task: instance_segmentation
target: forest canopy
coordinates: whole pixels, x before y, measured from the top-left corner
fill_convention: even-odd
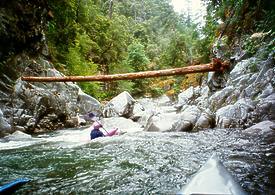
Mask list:
[[[68,75],[84,75],[107,74],[153,70],[176,67],[209,62],[212,56],[212,48],[215,39],[222,36],[227,37],[227,45],[233,43],[239,35],[260,31],[264,32],[270,29],[274,30],[274,22],[275,17],[273,1],[261,0],[256,1],[242,0],[203,0],[208,12],[205,17],[206,24],[203,28],[192,20],[189,13],[178,14],[173,9],[170,0],[142,0],[138,1],[122,0],[48,0],[49,8],[52,14],[52,18],[48,23],[46,35],[51,58],[56,68]],[[132,81],[120,81],[104,83],[87,82],[79,84],[85,92],[100,99],[105,99],[126,90],[135,95],[147,95],[154,96],[166,93],[172,96],[189,85],[199,84],[201,75],[195,75],[190,78],[182,77],[136,80]]]

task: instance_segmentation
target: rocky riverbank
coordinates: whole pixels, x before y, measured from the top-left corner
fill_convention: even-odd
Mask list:
[[[210,73],[201,86],[194,87],[192,86],[179,94],[176,102],[171,102],[169,98],[164,96],[158,99],[151,99],[147,98],[136,100],[128,93],[124,92],[113,99],[104,106],[96,99],[84,93],[76,84],[71,82],[63,83],[29,83],[21,80],[20,77],[15,81],[3,72],[1,74],[1,80],[0,85],[1,89],[0,106],[0,134],[4,136],[17,130],[29,133],[34,133],[79,126],[81,124],[86,124],[85,118],[79,118],[92,111],[97,115],[105,118],[118,117],[126,118],[139,125],[146,131],[196,131],[207,128],[247,128],[262,121],[268,120],[275,121],[275,97],[274,88],[275,84],[274,49],[273,51],[274,40],[267,39],[266,43],[261,46],[256,54],[250,57],[243,51],[237,51],[231,59],[231,69],[224,73]],[[55,69],[50,62],[41,57],[33,58],[18,56],[16,62],[22,64],[22,72],[17,75],[21,76],[23,75],[42,76],[64,76]]]
[[[274,50],[270,49],[274,43],[274,39],[261,47],[254,56],[248,57],[244,51],[239,51],[232,56],[231,69],[226,73],[209,73],[208,78],[201,86],[191,87],[179,94],[176,102],[171,102],[168,97],[164,97],[157,99],[143,99],[136,101],[129,94],[125,92],[116,97],[106,105],[103,112],[105,117],[125,117],[133,120],[139,123],[143,126],[145,131],[196,131],[208,128],[241,128],[245,129],[263,121],[275,121],[275,90],[274,92],[275,81]]]
[[[100,113],[100,104],[98,100],[86,94],[75,84],[70,82],[66,83],[32,83],[24,82],[19,78],[14,82],[6,75],[2,72],[2,77],[10,82],[1,81],[0,114],[0,127],[1,131],[0,134],[4,135],[13,132],[17,130],[29,133],[34,133],[54,130],[64,128],[75,127],[79,125],[79,120],[78,115],[86,114],[88,112]],[[40,58],[33,60],[25,59],[22,63],[24,64],[25,68],[22,74],[37,76],[62,76],[62,74],[55,69],[53,67],[49,62]]]

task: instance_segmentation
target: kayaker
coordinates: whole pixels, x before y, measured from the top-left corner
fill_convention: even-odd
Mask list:
[[[92,128],[90,135],[91,140],[99,137],[104,137],[103,131],[102,133],[99,129],[102,128],[102,124],[99,122],[97,121],[93,123]]]

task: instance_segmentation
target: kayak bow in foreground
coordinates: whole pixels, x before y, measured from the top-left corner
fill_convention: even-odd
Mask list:
[[[214,153],[187,184],[179,194],[219,194],[228,195],[226,194],[235,195],[242,195],[247,194],[241,187],[234,179],[231,174],[227,171],[223,164],[220,161]]]

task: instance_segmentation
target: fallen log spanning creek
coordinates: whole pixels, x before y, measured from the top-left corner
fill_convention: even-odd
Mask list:
[[[216,153],[225,166],[246,192],[254,194],[267,194],[274,189],[274,169],[274,145],[270,144],[263,136],[249,136],[239,129],[209,129],[193,133],[181,132],[154,132],[134,131],[118,136],[102,138],[89,141],[89,129],[69,129],[21,139],[15,137],[8,140],[2,139],[0,143],[0,162],[1,184],[19,177],[27,177],[32,180],[18,191],[19,194],[49,194],[54,193],[67,194],[74,193],[78,194],[85,193],[116,194],[175,194],[180,190],[213,153]],[[129,125],[129,129],[134,128]]]

